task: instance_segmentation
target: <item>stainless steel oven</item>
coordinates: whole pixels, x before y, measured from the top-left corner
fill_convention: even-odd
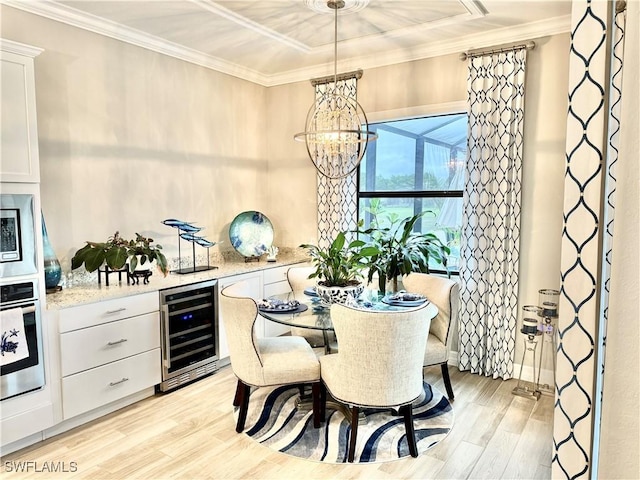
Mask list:
[[[1,302],[0,307],[0,383],[1,401],[28,392],[39,389],[45,385],[45,372],[43,359],[42,338],[42,327],[40,319],[40,309],[38,297],[38,285],[37,280],[31,280],[0,285]]]
[[[36,253],[36,243],[35,236],[36,228],[34,220],[34,194],[0,194],[0,277],[4,278],[24,275],[37,274]]]
[[[218,324],[218,307],[217,303],[218,285],[216,279],[162,290],[160,290],[160,300],[163,367],[160,391],[166,391],[185,384],[216,371],[219,357]]]

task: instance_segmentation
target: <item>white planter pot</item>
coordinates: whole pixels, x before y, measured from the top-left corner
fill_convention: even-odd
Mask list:
[[[335,303],[344,304],[349,296],[350,294],[355,300],[361,295],[364,290],[364,284],[358,284],[358,285],[342,287],[338,286],[332,286],[328,287],[318,283],[316,286],[316,292],[323,302],[328,303]]]
[[[155,267],[155,260],[154,260],[150,262],[147,258],[147,261],[143,264],[141,264],[141,256],[137,254],[137,264],[135,270],[136,271],[142,271],[153,270]],[[129,261],[127,261],[127,265],[130,272],[131,270],[129,262]]]

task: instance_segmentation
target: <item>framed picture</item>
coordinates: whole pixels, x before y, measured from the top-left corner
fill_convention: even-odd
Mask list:
[[[23,257],[22,252],[22,248],[20,220],[20,210],[16,208],[4,208],[0,210],[0,262],[17,262],[22,261]]]

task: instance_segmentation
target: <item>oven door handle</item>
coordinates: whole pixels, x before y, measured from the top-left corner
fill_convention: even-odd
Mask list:
[[[170,344],[169,321],[169,308],[165,303],[161,308],[162,325],[164,329],[165,339],[164,344],[164,348],[162,348],[163,360],[166,369],[171,368],[171,361],[169,353],[170,349]]]
[[[21,308],[23,316],[24,315],[30,314],[36,312],[36,306],[32,304],[31,305],[24,307],[14,307],[17,308]],[[10,306],[6,307],[3,305],[2,311],[7,310],[11,308]]]

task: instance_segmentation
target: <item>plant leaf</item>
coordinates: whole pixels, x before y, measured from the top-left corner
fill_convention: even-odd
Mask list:
[[[82,248],[77,251],[71,261],[72,269],[76,269],[80,267],[85,261],[87,254],[92,250],[91,246],[88,244]]]
[[[105,259],[105,252],[101,249],[96,248],[92,248],[84,255],[84,261],[85,267],[88,272],[92,272],[96,270],[104,263]]]
[[[119,270],[123,268],[126,263],[128,256],[127,248],[123,247],[111,248],[106,254],[105,261],[109,267],[115,270]]]

